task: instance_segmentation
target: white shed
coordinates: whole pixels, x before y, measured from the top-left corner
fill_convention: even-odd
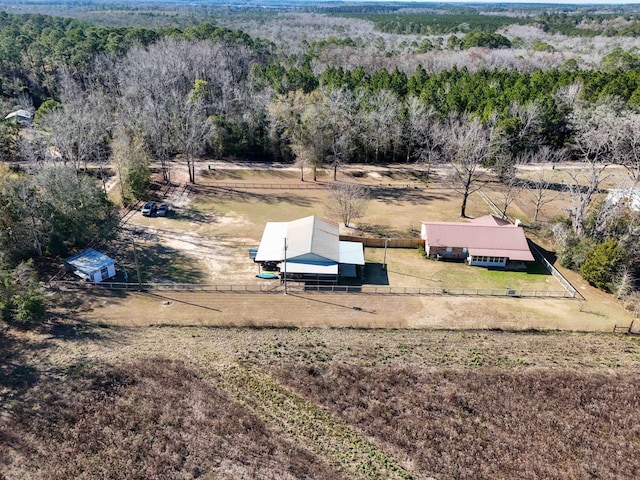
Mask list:
[[[23,109],[19,109],[10,113],[4,117],[6,121],[7,120],[14,121],[20,124],[26,124],[30,123],[33,118],[33,114],[28,111]]]
[[[74,256],[65,259],[65,269],[72,272],[85,280],[97,283],[116,276],[115,265],[115,260],[95,250],[90,248]]]

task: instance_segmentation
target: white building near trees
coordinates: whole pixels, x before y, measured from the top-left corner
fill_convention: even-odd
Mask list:
[[[66,270],[75,274],[88,281],[97,283],[116,276],[115,263],[117,262],[106,255],[90,248],[74,256],[68,258],[64,260]]]
[[[337,282],[339,277],[357,277],[357,271],[356,266],[365,264],[363,244],[359,242],[340,241],[338,224],[313,216],[287,222],[268,222],[265,227],[260,245],[256,253],[254,261],[261,263],[277,263],[282,278],[286,273],[286,278],[290,280]]]

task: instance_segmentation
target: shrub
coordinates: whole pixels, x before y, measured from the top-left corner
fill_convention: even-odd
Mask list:
[[[22,322],[36,322],[42,320],[46,313],[45,299],[39,291],[32,291],[18,295],[15,302],[16,306],[15,310],[17,319]]]
[[[13,271],[2,272],[0,286],[0,313],[3,319],[8,320],[17,320],[24,323],[42,320],[46,312],[46,304],[45,299],[41,291],[36,273],[32,261],[20,263]]]
[[[616,275],[620,269],[624,256],[623,250],[616,239],[612,238],[594,247],[587,251],[580,270],[582,277],[592,285],[608,292],[613,292],[614,286],[614,280]]]

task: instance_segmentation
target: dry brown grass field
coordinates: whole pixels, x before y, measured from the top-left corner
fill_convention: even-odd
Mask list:
[[[421,479],[562,479],[571,478],[634,479],[640,477],[640,430],[637,422],[640,345],[638,337],[610,333],[614,324],[629,324],[631,318],[612,297],[592,289],[571,272],[564,272],[586,299],[498,298],[483,296],[279,293],[146,291],[128,293],[98,289],[51,291],[49,321],[31,331],[0,325],[0,480],[79,479]],[[244,284],[258,281],[246,248],[257,245],[265,222],[323,213],[324,189],[285,189],[286,184],[298,182],[295,170],[238,171],[216,168],[201,171],[197,186],[184,196],[179,189],[159,200],[170,202],[172,214],[167,219],[132,216],[114,253],[133,281],[133,238],[144,281]],[[375,195],[359,227],[367,235],[413,235],[423,219],[456,219],[458,199],[433,180],[426,183],[406,172],[374,167],[341,173],[341,179],[369,184]],[[500,275],[455,264],[423,260],[414,249],[387,249],[386,281],[390,286],[460,284],[557,290],[553,278],[541,273]],[[366,249],[366,261],[379,268],[384,256],[383,249]],[[488,213],[480,197],[471,197],[472,215]],[[282,189],[248,187],[253,182],[281,183]],[[220,182],[244,183],[248,186],[220,186]],[[547,247],[543,233],[535,240]],[[330,183],[328,171],[319,180]]]
[[[5,479],[306,479],[473,478],[484,479],[554,479],[577,478],[632,479],[640,474],[640,463],[634,453],[640,446],[640,432],[637,421],[640,344],[636,337],[590,333],[445,330],[297,329],[182,327],[110,327],[61,319],[35,332],[4,329],[0,336],[0,475]]]

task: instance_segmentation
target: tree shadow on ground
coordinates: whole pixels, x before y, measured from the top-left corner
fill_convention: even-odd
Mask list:
[[[302,207],[310,207],[316,202],[306,196],[294,194],[284,186],[280,189],[266,190],[267,193],[234,187],[216,186],[198,186],[193,188],[194,193],[231,200],[237,200],[245,202],[254,202],[268,204],[280,204],[284,203]],[[282,191],[288,192],[283,195]]]
[[[45,348],[40,344],[34,344],[19,340],[3,331],[0,335],[0,386],[2,390],[9,389],[13,390],[18,389],[26,389],[38,382],[40,376],[39,371],[34,366],[28,365],[25,359],[27,353],[30,349],[37,348]],[[0,406],[4,403],[1,399],[9,392],[0,393]]]
[[[106,328],[92,323],[77,321],[59,321],[51,324],[48,329],[48,333],[53,337],[68,341],[74,341],[78,342],[83,341],[89,341],[94,342],[104,340],[105,338],[100,331],[97,331],[98,328]]]
[[[432,201],[437,201],[448,200],[452,196],[447,194],[431,192],[427,189],[407,184],[404,186],[382,185],[369,187],[372,199],[380,201],[386,204],[391,204],[405,202],[415,205],[422,204]]]

